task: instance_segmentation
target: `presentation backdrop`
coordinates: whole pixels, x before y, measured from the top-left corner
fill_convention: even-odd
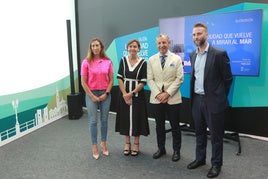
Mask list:
[[[262,25],[261,42],[260,68],[259,76],[255,77],[255,76],[250,77],[248,76],[235,76],[233,84],[233,92],[232,103],[231,103],[233,107],[268,107],[268,81],[267,77],[268,65],[268,34],[266,33],[268,30],[268,4],[248,3],[242,3],[234,6],[229,7],[217,10],[210,13],[210,14],[223,13],[239,11],[246,10],[244,11],[262,9],[263,13]]]
[[[0,1],[0,20],[1,24],[0,33],[0,47],[1,51],[0,56],[0,85],[0,146],[1,146],[64,116],[68,114],[67,102],[66,97],[70,90],[69,65],[66,19],[72,20],[72,33],[75,38],[74,0],[38,0],[13,0],[11,1]],[[77,60],[74,61],[75,78],[78,78],[77,71]],[[76,49],[76,39],[73,39],[73,49]],[[78,54],[73,51],[74,60]],[[78,81],[76,83],[78,87]]]
[[[193,25],[197,22],[205,23],[208,27],[209,35],[208,40],[211,45],[224,49],[228,52],[231,62],[231,67],[233,75],[252,76],[258,76],[259,74],[261,47],[262,19],[263,10],[259,9],[259,10],[242,11],[229,13],[213,14],[173,18],[159,19],[159,25],[160,33],[169,34],[171,41],[171,51],[181,56],[184,61],[184,70],[187,74],[191,72],[191,67],[189,55],[196,48],[192,38],[192,31]]]
[[[190,80],[188,56],[191,51],[195,49],[191,35],[193,24],[197,21],[201,21],[206,22],[209,26],[210,40],[210,44],[226,49],[232,61],[232,69],[235,75],[229,96],[230,107],[268,107],[268,82],[267,77],[268,65],[267,61],[268,57],[268,34],[263,33],[268,31],[268,4],[243,3],[237,5],[211,12],[207,14],[198,16],[181,17],[168,19],[159,19],[159,27],[157,27],[121,37],[115,39],[108,49],[108,54],[111,58],[115,67],[115,72],[117,75],[118,64],[122,56],[127,54],[125,46],[129,40],[135,38],[139,40],[143,43],[143,48],[141,51],[141,56],[146,59],[151,55],[157,52],[155,41],[156,36],[161,32],[166,33],[171,37],[172,41],[171,50],[183,57],[185,66],[185,73],[183,85],[181,87],[182,96],[189,99],[189,88]],[[226,26],[218,25],[218,21]],[[117,79],[114,84],[117,85]],[[147,85],[145,89],[149,89]],[[218,27],[212,26],[213,24]]]

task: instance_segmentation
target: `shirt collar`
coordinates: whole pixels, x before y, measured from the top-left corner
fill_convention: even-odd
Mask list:
[[[168,57],[169,51],[169,50],[164,54],[159,53],[159,57],[166,56],[164,57]]]
[[[208,43],[203,53],[201,54],[207,53],[208,52],[209,44],[210,43]],[[199,49],[197,47],[196,52],[197,53],[199,53]]]

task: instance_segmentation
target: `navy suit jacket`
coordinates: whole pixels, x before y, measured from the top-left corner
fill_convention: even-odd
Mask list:
[[[228,106],[228,98],[227,98],[230,88],[233,79],[230,64],[230,60],[226,51],[219,49],[209,45],[205,67],[204,74],[204,90],[206,97],[207,105],[209,112],[216,113],[224,111]],[[190,58],[192,69],[190,84],[190,103],[192,107],[192,101],[194,93],[194,85],[195,79],[194,75],[195,71],[194,70],[195,62],[197,54],[195,50],[190,54]]]

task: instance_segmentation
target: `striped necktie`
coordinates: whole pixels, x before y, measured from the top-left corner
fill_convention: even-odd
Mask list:
[[[166,59],[164,59],[168,56],[165,55],[160,56],[161,58],[161,64],[162,68],[164,68],[165,62]]]

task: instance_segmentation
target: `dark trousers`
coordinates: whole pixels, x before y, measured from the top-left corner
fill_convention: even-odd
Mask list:
[[[164,104],[160,103],[162,104],[151,104],[152,110],[153,115],[155,119],[156,125],[157,143],[159,150],[165,150],[166,133],[165,124],[166,119],[170,122],[172,135],[173,141],[173,150],[176,151],[180,151],[181,145],[181,132],[179,122],[180,122],[179,118],[180,112],[180,104],[169,105],[168,103]]]
[[[224,124],[224,111],[219,113],[212,113],[207,109],[206,100],[206,96],[202,97],[197,95],[194,95],[193,99],[192,114],[194,122],[195,127],[196,139],[196,160],[201,161],[205,161],[206,159],[207,136],[207,128],[208,126],[211,138],[212,149],[211,164],[214,166],[222,166],[223,160],[223,146]]]

